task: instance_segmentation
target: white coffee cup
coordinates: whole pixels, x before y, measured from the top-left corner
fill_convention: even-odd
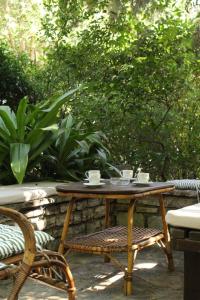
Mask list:
[[[101,175],[99,170],[89,170],[88,172],[87,170],[85,174],[86,176],[89,181],[89,183],[94,184],[99,184],[100,182]]]
[[[149,181],[149,173],[139,172],[141,173],[138,173],[137,177],[137,181],[141,183],[148,183]]]
[[[122,170],[121,172],[121,176],[124,178],[129,179],[133,178],[133,170]]]

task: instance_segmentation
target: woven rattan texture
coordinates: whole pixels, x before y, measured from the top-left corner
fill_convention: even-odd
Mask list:
[[[127,251],[127,227],[123,226],[112,227],[95,233],[79,237],[74,238],[66,242],[65,245],[68,248],[78,251],[105,252],[120,252]],[[155,229],[134,227],[133,232],[132,230],[133,245],[138,245],[158,235],[162,234],[161,230]]]

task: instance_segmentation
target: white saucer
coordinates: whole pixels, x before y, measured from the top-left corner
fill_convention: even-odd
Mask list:
[[[141,182],[133,182],[133,184],[137,186],[142,186],[140,187],[144,186],[142,187],[149,186],[154,182],[149,182],[145,183]]]
[[[88,181],[90,180],[88,178],[84,178],[83,180],[84,182],[88,182],[89,183]],[[100,179],[100,183],[105,180],[107,179],[101,178]]]
[[[97,184],[95,184],[88,182],[83,182],[83,186],[84,185],[88,187],[95,187],[93,188],[98,187],[105,185],[105,182],[101,182]]]
[[[138,179],[136,177],[132,177],[131,179],[130,177],[130,181],[136,181]]]

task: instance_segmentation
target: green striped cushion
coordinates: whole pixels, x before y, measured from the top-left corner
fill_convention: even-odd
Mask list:
[[[11,256],[22,253],[24,250],[24,240],[23,235],[19,227],[0,224],[0,259],[4,259]],[[53,240],[54,238],[45,232],[41,231],[35,231],[36,245],[37,249],[40,250],[49,242]]]
[[[194,179],[182,179],[178,180],[171,180],[167,182],[174,184],[176,189],[183,189],[192,190],[196,190],[200,189],[200,180]]]

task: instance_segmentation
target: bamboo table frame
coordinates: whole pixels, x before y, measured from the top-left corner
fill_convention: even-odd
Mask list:
[[[166,211],[165,210],[163,193],[169,192],[175,189],[172,184],[164,183],[154,183],[144,187],[139,187],[133,184],[126,186],[116,186],[108,184],[99,188],[90,188],[86,187],[81,183],[67,183],[69,184],[57,186],[56,189],[60,196],[70,196],[71,198],[68,207],[62,233],[58,252],[62,254],[66,251],[64,250],[71,248],[65,241],[67,236],[73,207],[75,200],[80,199],[103,199],[105,202],[105,228],[108,228],[110,224],[110,200],[117,199],[122,199],[126,202],[129,202],[127,218],[127,243],[126,247],[127,255],[127,268],[124,269],[125,274],[124,279],[124,292],[126,296],[131,295],[133,290],[132,285],[132,279],[133,267],[137,252],[143,248],[151,245],[157,243],[161,246],[165,253],[167,258],[169,270],[174,270],[174,267],[169,235],[168,228],[165,218]],[[133,244],[133,214],[136,201],[152,195],[157,196],[160,206],[160,213],[161,213],[163,229],[159,233],[143,242],[137,244]],[[89,251],[83,246],[75,251],[87,252],[105,255],[105,261],[110,261],[111,260],[119,266],[121,266],[117,260],[108,252],[106,248],[102,250],[95,248]]]

